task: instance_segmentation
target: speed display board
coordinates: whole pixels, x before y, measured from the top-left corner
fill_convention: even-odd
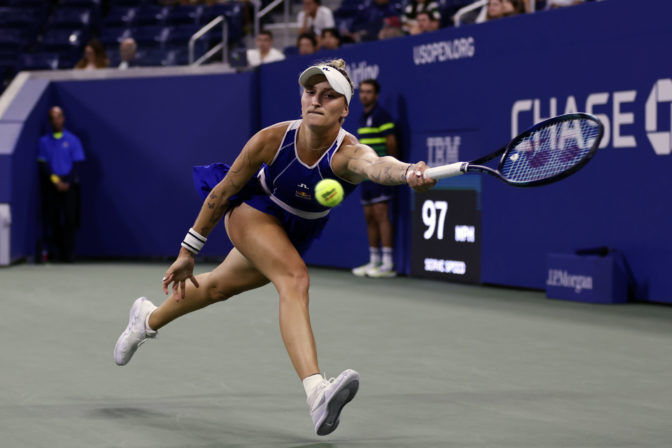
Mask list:
[[[471,283],[480,283],[480,226],[481,214],[478,202],[478,192],[474,190],[435,189],[421,194],[414,194],[414,206],[412,214],[412,226],[411,275],[419,277],[443,279]]]

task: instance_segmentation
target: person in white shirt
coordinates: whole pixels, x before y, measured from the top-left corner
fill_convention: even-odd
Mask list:
[[[257,48],[247,50],[247,54],[248,64],[253,67],[258,66],[261,64],[279,61],[286,59],[283,53],[273,47],[273,34],[267,30],[261,30],[256,39]]]
[[[135,60],[137,48],[137,44],[133,38],[126,38],[120,43],[119,50],[120,57],[121,61],[118,67],[120,69],[126,69],[136,66]]]
[[[303,10],[298,13],[298,19],[299,33],[312,32],[319,37],[323,29],[336,27],[332,12],[329,8],[321,5],[321,0],[303,0]]]

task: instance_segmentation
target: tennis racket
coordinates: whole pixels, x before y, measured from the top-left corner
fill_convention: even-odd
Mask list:
[[[560,180],[574,173],[584,166],[594,155],[598,148],[604,132],[604,126],[595,116],[584,113],[574,113],[554,117],[541,122],[517,136],[506,145],[490,154],[470,162],[459,162],[427,169],[424,173],[425,177],[438,179],[456,176],[467,173],[486,173],[494,176],[510,185],[524,187],[546,185]],[[493,159],[501,154],[497,169],[480,165]]]

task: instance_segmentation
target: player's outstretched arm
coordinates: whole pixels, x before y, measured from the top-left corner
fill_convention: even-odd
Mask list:
[[[391,156],[380,157],[369,146],[358,143],[344,146],[341,160],[349,175],[347,180],[361,181],[367,179],[383,185],[396,185],[407,184],[417,191],[425,191],[431,188],[436,184],[435,180],[424,178],[423,174],[427,167],[423,161],[413,164],[402,162]]]

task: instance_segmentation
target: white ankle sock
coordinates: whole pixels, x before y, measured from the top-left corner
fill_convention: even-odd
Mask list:
[[[312,394],[317,387],[324,381],[324,379],[321,374],[315,374],[307,377],[302,381],[307,398],[309,400]]]
[[[370,247],[370,263],[375,266],[379,265],[381,261],[379,250],[377,247]]]
[[[382,250],[382,265],[392,267],[393,265],[393,248],[391,247],[383,247]]]
[[[149,326],[149,319],[151,315],[154,312],[150,312],[147,316],[145,320],[145,330],[149,333],[151,334],[157,332]]]

